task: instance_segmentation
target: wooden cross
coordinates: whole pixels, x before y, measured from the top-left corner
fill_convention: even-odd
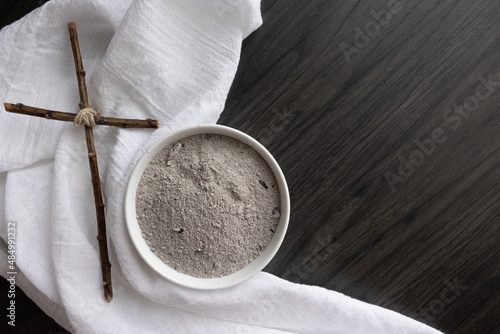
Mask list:
[[[97,235],[99,250],[105,301],[110,302],[113,296],[111,277],[111,263],[109,262],[104,209],[96,154],[94,142],[93,128],[87,124],[84,125],[88,152],[89,163],[91,174],[96,211],[98,235]],[[89,108],[85,78],[78,40],[75,22],[69,22],[68,26],[74,59],[78,83],[80,99],[79,106],[80,110]],[[4,103],[5,111],[34,116],[42,117],[49,119],[64,121],[74,121],[78,114],[42,109],[19,104]],[[91,116],[91,122],[100,125],[105,125],[116,126],[124,128],[159,128],[160,122],[149,118],[145,120],[102,117],[98,115]]]

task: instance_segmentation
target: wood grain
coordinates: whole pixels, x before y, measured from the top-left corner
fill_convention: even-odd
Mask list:
[[[500,88],[493,83],[500,82],[500,3],[493,1],[336,1],[262,0],[264,25],[244,41],[240,65],[219,123],[235,127],[255,137],[268,147],[281,165],[289,184],[292,203],[291,223],[282,248],[265,270],[291,281],[322,286],[402,313],[448,333],[500,333],[500,241],[498,224],[500,216],[500,153],[499,119]],[[392,190],[384,176],[388,172],[401,177]],[[419,165],[410,170],[398,170],[402,160],[409,162],[410,158]],[[426,155],[419,146],[428,144],[432,139],[436,147]],[[340,46],[346,44],[356,48],[346,57]],[[485,87],[481,80],[488,82],[490,75],[493,84]],[[383,16],[382,10],[395,13]]]
[[[30,0],[32,1],[24,0],[0,0],[0,28],[12,23],[17,20],[21,18],[29,12],[33,10],[47,2],[49,0]]]
[[[401,6],[394,8],[389,1],[309,1],[262,1],[264,25],[245,41],[239,69],[220,122],[247,132],[265,144],[280,162],[289,183],[292,203],[291,225],[283,246],[267,271],[296,282],[321,286],[400,312],[448,333],[494,333],[500,330],[500,263],[498,224],[500,216],[500,147],[498,106],[500,102],[500,44],[500,4],[492,1],[474,3],[467,1],[398,2]],[[388,172],[399,176],[400,156],[405,162],[410,159],[418,165],[408,170],[392,191],[384,176]],[[346,58],[341,47],[344,43],[355,48]],[[377,21],[378,12],[395,12]],[[482,81],[494,81],[486,88]]]

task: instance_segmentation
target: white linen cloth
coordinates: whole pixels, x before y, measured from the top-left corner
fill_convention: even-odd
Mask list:
[[[99,166],[106,206],[114,298],[108,305],[103,298],[94,205],[83,129],[70,123],[0,112],[0,188],[1,274],[7,277],[7,222],[16,222],[17,283],[45,312],[70,331],[77,333],[440,333],[434,329],[394,312],[361,302],[324,288],[294,284],[264,272],[235,287],[214,291],[198,291],[181,287],[166,281],[148,267],[137,254],[126,231],[123,210],[124,191],[133,167],[144,151],[158,139],[175,129],[201,123],[215,123],[221,112],[238,64],[242,40],[261,25],[260,0],[134,0],[53,0],[0,32],[0,102],[22,103],[54,110],[77,112],[79,99],[67,23],[73,20],[77,25],[84,67],[87,72],[90,105],[106,116],[129,118],[152,118],[162,121],[161,129],[123,129],[99,126],[94,130]]]

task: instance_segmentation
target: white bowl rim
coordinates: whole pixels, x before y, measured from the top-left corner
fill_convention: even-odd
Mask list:
[[[272,155],[265,147],[252,137],[236,129],[218,124],[202,124],[181,129],[170,133],[160,139],[148,149],[140,159],[132,172],[126,189],[124,206],[126,223],[129,234],[134,245],[142,259],[156,272],[168,280],[182,286],[195,289],[207,290],[227,288],[240,283],[250,278],[262,270],[273,258],[282,244],[288,226],[290,213],[290,201],[288,187],[282,170]],[[199,278],[181,273],[168,266],[152,252],[142,236],[136,216],[136,193],[139,182],[145,168],[157,153],[166,146],[183,138],[198,134],[216,134],[228,136],[241,141],[251,147],[265,159],[275,176],[280,194],[280,219],[271,241],[258,257],[241,270],[226,276],[213,278]]]

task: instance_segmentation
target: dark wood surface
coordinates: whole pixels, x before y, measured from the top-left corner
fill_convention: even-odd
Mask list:
[[[381,1],[262,1],[264,25],[244,41],[240,66],[219,123],[237,128],[253,136],[268,147],[282,167],[289,184],[292,206],[290,226],[281,250],[265,270],[294,282],[322,286],[402,313],[448,333],[500,333],[500,254],[499,249],[500,191],[500,1]],[[42,317],[40,310],[31,314],[20,325],[32,332],[32,317]],[[1,9],[3,25],[20,13],[10,14]]]

